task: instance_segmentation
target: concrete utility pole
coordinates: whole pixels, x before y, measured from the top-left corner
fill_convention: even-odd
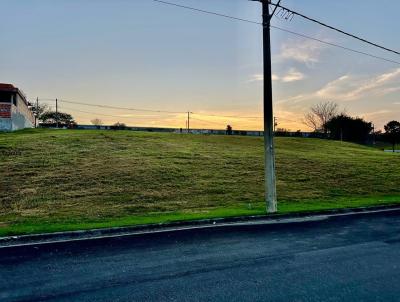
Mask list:
[[[37,128],[37,121],[39,117],[38,111],[39,109],[39,100],[37,96],[36,101],[36,107],[35,122],[35,128]]]
[[[190,133],[190,116],[191,112],[189,110],[187,113],[187,133]]]
[[[376,142],[375,141],[375,126],[376,125],[372,124],[372,142],[374,146]]]
[[[277,212],[276,178],[275,171],[275,158],[273,133],[274,127],[273,105],[272,98],[272,78],[271,55],[270,28],[270,21],[278,6],[276,6],[272,13],[269,12],[270,0],[250,0],[261,2],[262,6],[263,26],[263,48],[264,70],[264,98],[263,102],[264,112],[264,132],[265,166],[265,199],[267,206],[267,213],[273,213]],[[280,1],[276,4],[279,5]]]
[[[58,100],[56,97],[56,128],[60,127],[59,126],[59,122],[58,111]]]

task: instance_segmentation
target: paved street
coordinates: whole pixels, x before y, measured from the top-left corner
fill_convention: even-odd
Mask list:
[[[27,248],[10,252],[0,252],[0,301],[224,301],[400,301],[400,214],[389,213],[354,217],[341,217],[328,220],[280,226],[254,226],[214,230],[188,231],[166,235],[153,235],[142,238],[127,238]]]

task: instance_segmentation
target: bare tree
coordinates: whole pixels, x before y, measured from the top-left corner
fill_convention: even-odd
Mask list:
[[[39,121],[41,117],[41,115],[42,115],[50,109],[47,104],[41,104],[33,105],[33,103],[31,109],[34,114]]]
[[[305,114],[304,118],[303,123],[314,130],[316,132],[322,132],[326,134],[327,130],[326,125],[328,121],[339,114],[339,108],[338,104],[334,102],[329,101],[327,102],[322,102],[312,106],[309,112]]]
[[[94,118],[96,119],[91,120],[91,123],[96,126],[100,126],[104,123],[103,122],[101,119],[97,118]]]

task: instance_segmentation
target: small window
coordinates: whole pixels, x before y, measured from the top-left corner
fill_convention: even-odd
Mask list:
[[[16,95],[13,94],[12,97],[12,102],[16,107],[17,105],[17,99]]]

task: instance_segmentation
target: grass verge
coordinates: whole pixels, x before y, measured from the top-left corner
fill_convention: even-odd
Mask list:
[[[39,129],[0,134],[0,236],[93,228],[110,227],[208,218],[263,214],[263,143],[261,138],[249,137],[189,135],[110,131],[48,130]],[[281,213],[400,203],[400,156],[356,144],[314,139],[290,138],[276,138],[276,144],[279,209]]]

